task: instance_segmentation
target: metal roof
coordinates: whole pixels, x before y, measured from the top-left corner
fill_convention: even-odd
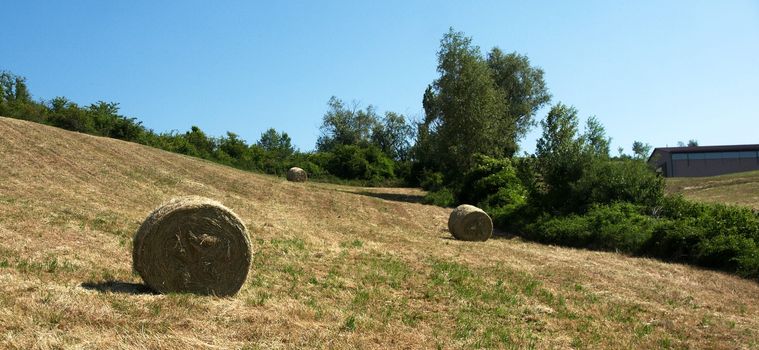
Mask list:
[[[653,156],[657,151],[663,153],[685,153],[708,152],[718,152],[741,151],[759,151],[759,144],[746,144],[742,145],[725,145],[682,147],[663,147],[654,149],[648,159],[649,162]]]

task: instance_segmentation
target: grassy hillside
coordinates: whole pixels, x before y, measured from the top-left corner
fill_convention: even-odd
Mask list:
[[[759,284],[727,274],[611,253],[559,248],[502,236],[482,244],[453,241],[445,228],[450,210],[416,203],[421,193],[415,190],[355,188],[312,183],[296,184],[272,177],[257,175],[122,141],[89,136],[22,121],[0,117],[0,348],[383,348],[601,348],[759,348]],[[252,239],[255,260],[247,283],[235,298],[150,294],[131,271],[131,238],[143,219],[156,206],[174,196],[191,194],[215,198],[234,210],[245,221]]]
[[[715,203],[725,203],[743,205],[759,210],[759,171],[754,171],[709,177],[685,178],[667,178],[667,188],[670,193],[681,193],[687,198],[699,201]]]

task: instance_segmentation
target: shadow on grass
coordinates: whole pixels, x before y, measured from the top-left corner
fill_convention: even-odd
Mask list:
[[[133,283],[118,281],[106,281],[102,282],[84,282],[80,285],[85,289],[98,291],[102,293],[113,293],[132,294],[136,295],[141,294],[158,294],[145,284]]]
[[[497,239],[510,240],[520,238],[520,237],[514,234],[506,232],[496,228],[494,228],[492,235],[489,239]],[[448,236],[442,236],[441,239],[450,240],[457,240],[446,228],[440,231]]]
[[[386,193],[375,192],[363,191],[358,192],[347,192],[366,196],[378,198],[391,201],[403,202],[410,203],[414,203],[418,204],[423,203],[424,195],[410,195],[406,194]]]
[[[517,238],[519,238],[519,236],[515,235],[515,234],[504,231],[497,228],[494,228],[493,232],[492,239],[505,239],[509,240]]]

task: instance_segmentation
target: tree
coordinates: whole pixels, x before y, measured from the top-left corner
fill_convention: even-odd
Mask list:
[[[688,141],[687,146],[688,147],[698,147],[699,145],[698,141],[696,139],[692,139]]]
[[[586,151],[595,157],[599,157],[604,159],[609,157],[611,138],[606,137],[605,129],[598,119],[594,116],[590,116],[587,120],[584,133]]]
[[[435,159],[439,169],[447,171],[450,177],[461,177],[473,164],[473,155],[478,153],[490,156],[501,157],[510,142],[509,137],[514,126],[509,126],[506,130],[496,122],[505,112],[505,104],[501,93],[497,88],[486,61],[482,57],[479,47],[473,45],[470,38],[452,29],[443,37],[438,55],[438,71],[441,76],[430,85],[425,93],[423,104],[425,108],[425,127],[430,135],[426,141],[431,142],[432,159]]]
[[[408,160],[410,145],[410,141],[414,131],[412,126],[407,124],[404,116],[393,112],[386,112],[384,117],[381,123],[376,123],[372,131],[371,139],[373,144],[389,157],[395,160],[402,161]]]
[[[425,91],[423,99],[425,114],[424,122],[418,127],[416,154],[417,160],[436,171],[445,171],[450,179],[459,178],[475,165],[474,155],[479,154],[496,158],[511,157],[518,149],[518,142],[534,124],[533,118],[536,111],[551,99],[543,80],[543,70],[530,66],[528,58],[515,53],[505,54],[496,47],[484,58],[478,47],[472,44],[472,39],[452,29],[442,38],[438,58],[438,71],[440,75]]]
[[[266,151],[274,154],[282,158],[292,155],[295,151],[291,143],[291,139],[286,132],[279,133],[273,128],[269,128],[266,132],[262,133],[257,145]]]
[[[632,150],[635,158],[641,160],[643,160],[647,158],[652,146],[646,143],[646,144],[640,141],[634,141],[632,146]]]
[[[351,145],[336,145],[334,149],[330,152],[326,167],[330,174],[337,176],[344,179],[351,179],[370,180],[379,184],[382,180],[394,178],[394,169],[392,160],[390,159],[376,147],[372,145],[365,146]]]
[[[29,116],[28,113],[32,112],[36,112],[34,107],[40,107],[34,105],[27,87],[25,78],[6,71],[0,71],[0,115],[4,116],[17,118],[39,120],[39,116]]]
[[[248,150],[248,147],[245,141],[239,138],[239,136],[233,132],[227,131],[227,136],[219,139],[218,144],[218,149],[222,152],[230,157],[234,162],[239,163],[243,159],[245,155]]]
[[[189,154],[195,156],[207,159],[210,159],[212,154],[214,153],[215,147],[214,140],[208,137],[200,128],[196,126],[192,126],[190,131],[186,132],[184,136],[188,143],[192,148]]]
[[[15,76],[15,86],[14,101],[21,103],[27,103],[32,101],[31,96],[26,85],[26,79],[19,76]]]
[[[82,109],[75,103],[70,101],[64,97],[55,97],[49,103],[49,114],[47,122],[51,125],[68,130],[92,134],[96,134],[94,122],[86,109]]]
[[[552,107],[545,119],[541,121],[542,135],[536,144],[537,171],[542,180],[537,184],[541,187],[531,189],[534,197],[547,209],[562,211],[566,208],[571,207],[572,191],[573,184],[582,177],[583,171],[587,166],[589,162],[588,154],[583,152],[584,144],[584,137],[578,134],[578,118],[576,109],[560,103]]]
[[[320,128],[321,134],[317,141],[317,149],[320,151],[329,151],[337,145],[361,145],[365,146],[369,144],[372,131],[378,123],[378,118],[374,107],[370,105],[364,110],[360,109],[358,103],[354,102],[350,108],[346,106],[344,102],[333,95],[328,102],[329,109],[323,117],[323,122]]]
[[[528,57],[516,53],[504,54],[499,48],[495,47],[488,54],[487,63],[494,81],[499,89],[505,104],[504,114],[499,118],[504,129],[508,131],[508,139],[511,143],[506,145],[505,155],[512,156],[518,149],[518,141],[535,125],[534,116],[539,109],[549,102],[551,97],[543,78],[543,69],[531,66]]]

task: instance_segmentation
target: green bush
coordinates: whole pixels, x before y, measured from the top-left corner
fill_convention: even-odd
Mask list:
[[[738,265],[736,272],[740,275],[746,277],[757,279],[759,279],[759,247],[755,239],[753,244],[755,245],[753,249],[746,249],[741,252],[741,254],[733,259]]]
[[[453,191],[447,188],[443,188],[436,191],[432,191],[427,193],[423,199],[423,203],[435,205],[443,207],[452,207],[456,205],[456,203]]]
[[[433,172],[425,170],[422,173],[420,180],[420,186],[425,190],[434,192],[443,189],[444,185],[444,175],[440,172]]]
[[[650,170],[646,164],[638,160],[598,160],[593,162],[573,187],[573,201],[577,207],[586,208],[596,204],[610,204],[616,202],[625,202],[648,206],[653,206],[660,202],[664,195],[664,179]]]
[[[328,154],[325,168],[331,174],[344,179],[352,179],[378,181],[394,178],[393,161],[386,156],[377,148],[373,146],[364,147],[352,145],[336,145]]]
[[[592,207],[586,214],[582,215],[575,214],[555,217],[545,216],[537,220],[534,224],[528,225],[527,238],[547,243],[576,247],[636,253],[640,251],[650,238],[655,226],[655,219],[643,214],[641,207],[628,203],[616,203],[609,205],[600,205]]]
[[[708,214],[706,212],[708,208],[705,205],[684,199],[681,195],[674,195],[672,196],[666,196],[661,200],[660,204],[652,209],[652,215],[659,216],[671,219],[698,218]]]
[[[696,261],[694,250],[698,243],[704,239],[705,233],[703,229],[695,224],[695,219],[691,218],[687,218],[679,220],[672,220],[661,218],[657,220],[657,224],[653,231],[650,239],[645,245],[643,249],[644,254],[666,260],[677,261]]]
[[[487,207],[494,208],[506,206],[518,206],[522,204],[526,201],[527,193],[516,174],[516,172],[509,159],[498,159],[481,155],[475,156],[475,166],[465,175],[457,197],[458,203],[466,203],[475,204],[481,207]]]
[[[522,231],[525,238],[545,243],[585,248],[616,251],[659,258],[664,260],[683,262],[737,273],[743,276],[755,278],[759,276],[759,216],[747,208],[714,204],[695,203],[676,197],[663,199],[661,206],[654,208],[620,202],[607,205],[594,205],[586,213],[557,216],[533,214],[533,222],[525,225]],[[530,206],[523,206],[521,215]]]
[[[660,206],[654,208],[654,214],[666,218],[685,222],[704,231],[704,237],[709,238],[720,236],[741,236],[759,242],[759,215],[748,208],[737,206],[718,204],[697,203],[686,200],[679,196],[665,198]]]
[[[654,218],[643,214],[640,206],[628,203],[615,203],[610,205],[596,206],[591,209],[587,215],[591,221],[591,229],[596,232],[596,237],[590,246],[597,249],[608,250],[615,250],[630,253],[637,253],[650,238],[656,222]]]
[[[730,271],[739,271],[743,270],[741,263],[750,262],[752,256],[759,259],[756,242],[752,239],[744,236],[727,235],[718,235],[702,241],[696,246],[696,263],[703,266],[722,269]]]
[[[527,225],[522,235],[526,238],[535,241],[547,244],[555,244],[574,247],[585,247],[591,241],[590,236],[592,235],[588,218],[580,215],[556,216],[545,214],[533,222]]]

